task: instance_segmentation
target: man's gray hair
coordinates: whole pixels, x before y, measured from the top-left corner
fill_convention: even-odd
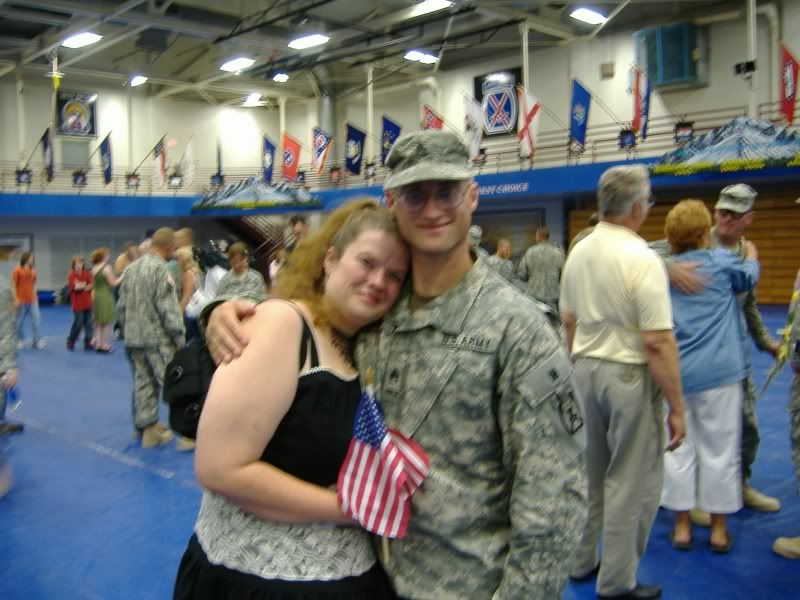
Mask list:
[[[626,215],[636,202],[641,202],[647,199],[650,193],[650,181],[647,169],[641,165],[632,166],[616,166],[605,171],[599,180],[597,193],[598,207],[598,212],[601,218],[614,217]]]

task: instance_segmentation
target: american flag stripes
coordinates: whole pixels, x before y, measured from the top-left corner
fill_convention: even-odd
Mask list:
[[[394,538],[401,537],[406,533],[410,511],[410,497],[423,482],[429,471],[428,458],[420,446],[400,433],[386,428],[381,409],[376,400],[371,385],[367,385],[362,395],[356,412],[353,435],[346,457],[339,473],[337,489],[339,504],[343,512],[357,521],[367,530],[382,536]]]

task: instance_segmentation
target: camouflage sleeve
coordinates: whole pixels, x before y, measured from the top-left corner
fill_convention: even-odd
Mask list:
[[[752,290],[747,293],[744,304],[743,309],[747,325],[748,332],[758,349],[763,352],[768,351],[771,344],[776,342],[770,335],[764,324],[759,310],[757,304],[755,290]]]
[[[155,298],[155,305],[165,331],[172,339],[178,348],[183,347],[185,340],[185,330],[183,316],[175,289],[174,281],[168,275],[168,271],[160,271],[158,279],[156,283]]]
[[[127,292],[126,280],[124,275],[120,284],[115,315],[120,327],[122,331],[124,331],[126,318]]]
[[[649,243],[648,246],[657,253],[660,258],[666,262],[670,257],[671,253],[669,243],[665,238],[660,240],[654,241]]]
[[[10,288],[4,286],[0,286],[0,373],[4,373],[10,369],[16,368],[16,337],[14,325],[15,319],[13,299],[13,295]]]
[[[517,270],[517,278],[523,281],[527,281],[528,279],[527,256],[528,256],[527,251],[520,260]]]
[[[571,365],[555,333],[541,320],[520,334],[501,361],[501,372],[498,384],[498,418],[504,446],[504,462],[508,472],[513,474],[509,513],[511,525],[508,554],[501,583],[494,595],[494,599],[547,600],[561,597],[567,579],[570,557],[581,535],[587,513],[587,490],[582,454],[585,444],[582,413],[574,394]]]
[[[788,359],[794,369],[800,371],[800,314],[797,312],[800,311],[800,301],[796,301],[795,294],[800,293],[800,269],[798,272],[793,293],[793,301],[790,305],[789,312],[793,315],[792,320],[792,327],[789,340],[789,355]]]

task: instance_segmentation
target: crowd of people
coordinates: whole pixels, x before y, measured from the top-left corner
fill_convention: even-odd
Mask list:
[[[692,523],[710,526],[710,551],[726,555],[734,545],[725,517],[745,506],[761,511],[779,511],[780,503],[748,485],[759,441],[749,343],[775,355],[788,348],[794,370],[791,430],[796,474],[800,480],[800,325],[779,345],[761,322],[753,291],[759,276],[758,251],[743,235],[753,218],[756,192],[742,183],[723,189],[712,215],[700,200],[679,201],[666,216],[665,240],[649,245],[638,234],[654,203],[648,172],[641,166],[612,167],[601,176],[597,192],[597,219],[565,253],[550,241],[546,226],[514,268],[509,240],[499,239],[494,256],[480,248],[482,231],[471,223],[479,199],[465,142],[452,132],[428,130],[400,136],[386,158],[385,206],[367,198],[344,203],[313,233],[302,218],[291,223],[295,240],[274,263],[274,280],[269,295],[260,275],[248,267],[247,248],[238,243],[226,248],[230,269],[207,291],[214,267],[197,262],[190,235],[164,228],[155,231],[143,256],[124,255],[122,273],[111,273],[107,253],[99,253],[89,276],[77,256],[69,273],[75,320],[68,342],[73,348],[82,328],[87,345],[103,350],[99,319],[88,322],[86,294],[120,284],[115,312],[134,374],[133,422],[144,449],[169,442],[174,435],[158,421],[158,398],[166,364],[185,340],[191,320],[218,364],[194,440],[178,438],[178,449],[195,449],[195,471],[203,492],[201,507],[177,572],[174,599],[277,598],[439,598],[550,599],[560,597],[567,580],[596,580],[597,598],[658,598],[661,586],[639,581],[637,573],[659,505],[675,513],[669,540],[676,552],[693,549]],[[337,484],[364,387],[370,383],[387,426],[422,447],[430,464],[426,480],[410,498],[411,514],[405,535],[381,543],[344,512]],[[800,559],[800,538],[777,539],[775,553]],[[0,371],[15,379],[13,354],[0,354]]]

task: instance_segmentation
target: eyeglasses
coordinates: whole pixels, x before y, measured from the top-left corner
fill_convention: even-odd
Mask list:
[[[409,212],[420,212],[425,206],[429,198],[433,199],[442,210],[452,210],[458,207],[463,201],[468,186],[462,181],[446,182],[411,184],[397,189],[397,199]]]
[[[741,213],[725,209],[716,209],[720,217],[726,217],[736,221],[740,220],[747,214],[752,211],[746,211]]]

